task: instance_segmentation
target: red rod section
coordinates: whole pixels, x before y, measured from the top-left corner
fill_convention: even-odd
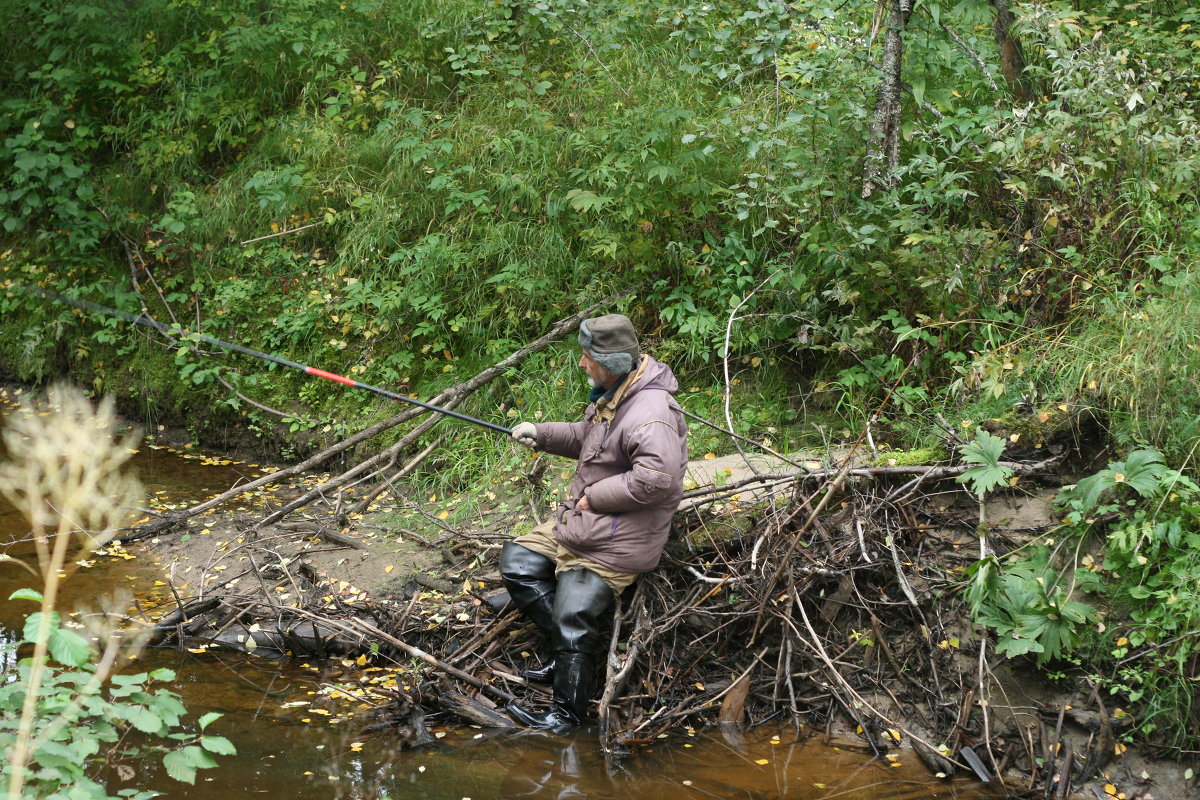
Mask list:
[[[350,386],[356,386],[357,382],[349,378],[319,369],[308,366],[304,368],[306,372],[311,375],[324,378]]]

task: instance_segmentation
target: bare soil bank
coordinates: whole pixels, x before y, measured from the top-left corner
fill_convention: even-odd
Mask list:
[[[501,590],[495,566],[496,550],[511,531],[533,524],[529,508],[477,501],[472,517],[447,514],[447,499],[385,497],[359,518],[338,523],[337,502],[315,505],[279,524],[254,529],[264,512],[306,489],[301,479],[242,509],[212,512],[188,521],[186,529],[158,535],[150,545],[166,565],[179,597],[200,596],[220,601],[221,614],[210,609],[183,623],[191,626],[183,643],[289,650],[296,646],[352,656],[372,651],[370,639],[320,624],[323,619],[365,618],[445,664],[465,664],[453,653],[466,647],[474,653],[472,674],[512,695],[542,697],[539,687],[526,686],[516,675],[539,660],[545,645],[520,619],[491,612],[484,601]],[[955,709],[939,708],[914,694],[911,687],[940,677],[896,662],[899,653],[921,647],[917,629],[895,630],[884,624],[875,647],[845,649],[839,659],[871,662],[884,679],[858,699],[867,707],[884,709],[902,728],[898,753],[916,745],[916,755],[929,756],[914,739],[944,745],[944,732],[929,723],[950,714],[958,727],[953,754],[969,741],[988,771],[999,765],[1011,796],[1042,796],[1046,770],[1068,758],[1092,767],[1096,777],[1074,787],[1074,797],[1200,798],[1185,764],[1153,759],[1147,751],[1119,742],[1128,718],[1110,700],[1068,680],[1050,682],[1022,662],[1006,662],[985,651],[986,674],[954,699]],[[998,497],[985,510],[994,532],[1013,542],[1043,532],[1055,522],[1050,503],[1052,489]],[[945,546],[926,550],[927,566],[949,573],[970,562],[975,547],[972,505],[942,504],[942,527],[926,529],[924,536]],[[757,510],[753,490],[726,499],[720,514],[708,518],[702,537],[694,529],[672,545],[666,570],[678,581],[678,565],[715,538],[743,536]],[[961,613],[938,617],[936,640],[945,652],[938,670],[980,676],[979,634]],[[710,665],[679,659],[653,668],[688,671],[688,681],[717,696],[702,716],[728,712],[739,683],[718,657]],[[893,745],[885,728],[868,721],[865,732],[853,713],[841,713],[827,697],[816,697],[803,718],[832,734]],[[451,710],[476,723],[502,713],[502,701],[432,669],[426,694],[470,694],[472,707],[456,706]],[[693,462],[691,483],[735,485],[752,471],[738,456]],[[814,607],[835,621],[822,635],[856,636],[854,626],[837,624],[836,604],[856,602],[838,595],[838,581],[812,587]],[[938,601],[922,570],[908,573],[907,583],[932,620]],[[979,741],[1025,742],[1043,761],[1032,774],[1014,747],[997,747],[994,764]],[[765,683],[740,701],[739,719],[754,720],[754,696],[773,680],[765,668],[758,675]],[[712,580],[723,571],[709,561],[707,572],[685,578],[718,594],[724,589]],[[865,556],[887,559],[879,543],[867,534]],[[287,611],[294,606],[309,609],[305,628]],[[761,473],[781,467],[763,460],[753,466]],[[271,630],[273,621],[292,630],[287,636]],[[626,604],[625,631],[636,625]],[[651,711],[634,703],[628,716]],[[978,711],[990,710],[985,732]],[[936,756],[924,759],[938,771]],[[253,608],[238,603],[253,596]],[[1040,751],[1051,740],[1055,750]],[[637,696],[637,685],[624,690]]]

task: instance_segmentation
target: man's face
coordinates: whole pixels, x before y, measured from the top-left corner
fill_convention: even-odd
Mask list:
[[[607,372],[584,351],[581,355],[578,366],[586,372],[589,385],[593,387],[609,388],[612,384],[616,377]]]

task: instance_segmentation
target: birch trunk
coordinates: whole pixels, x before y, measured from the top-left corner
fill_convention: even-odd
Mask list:
[[[899,159],[899,138],[901,119],[901,73],[903,61],[903,32],[912,11],[911,0],[891,0],[882,61],[882,73],[869,135],[863,173],[862,197],[869,198],[877,188],[890,188],[894,183],[893,173]]]

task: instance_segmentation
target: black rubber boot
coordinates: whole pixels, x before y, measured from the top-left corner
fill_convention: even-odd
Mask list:
[[[555,652],[553,678],[554,707],[548,712],[539,715],[514,705],[508,708],[516,720],[527,727],[563,732],[584,722],[588,715],[589,703],[596,684],[595,654],[599,644],[599,628],[602,617],[611,604],[614,596],[610,588],[594,572],[578,567],[560,575],[555,598],[553,618],[556,628],[554,642]]]
[[[509,540],[504,543],[500,558],[500,568],[501,576],[513,602],[521,612],[549,637],[553,639],[555,628],[553,613],[556,591],[555,565],[552,560]]]
[[[556,663],[553,657],[544,663],[541,667],[525,670],[520,673],[525,680],[536,683],[552,683]]]
[[[548,711],[541,714],[529,711],[516,704],[508,706],[509,714],[522,726],[564,734],[584,723],[587,717],[588,705],[595,688],[595,658],[592,654],[572,653],[558,654],[554,676],[554,704]]]

